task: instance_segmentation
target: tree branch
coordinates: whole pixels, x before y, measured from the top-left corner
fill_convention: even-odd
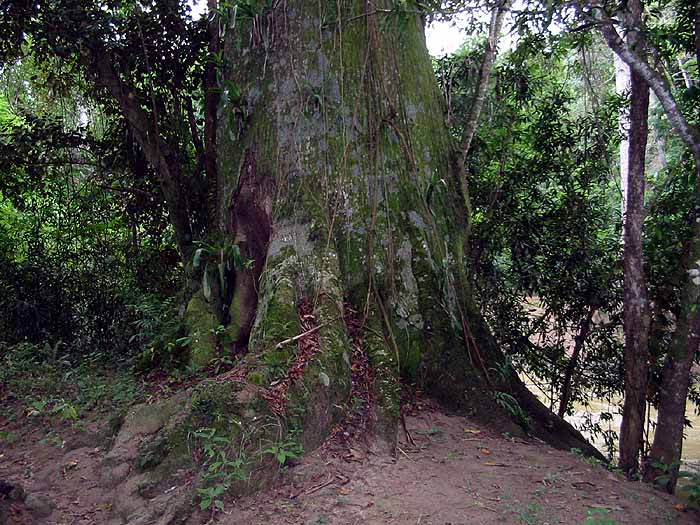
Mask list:
[[[198,130],[191,97],[185,97],[184,101],[187,113],[189,127],[196,153],[198,158],[203,157],[204,153],[204,147]]]
[[[668,82],[641,57],[625,43],[615,27],[615,22],[603,9],[597,0],[577,0],[576,7],[579,13],[587,19],[593,19],[597,22],[597,26],[610,48],[629,66],[632,71],[642,77],[654,92],[665,111],[668,118],[675,131],[693,153],[696,158],[700,157],[700,131],[689,123],[680,110]]]
[[[189,260],[192,243],[192,233],[187,206],[180,183],[180,169],[177,156],[159,134],[143,109],[135,91],[125,85],[114,70],[108,52],[101,46],[97,44],[90,48],[98,84],[105,88],[117,102],[134,133],[134,137],[142,149],[147,160],[156,171],[168,208],[170,221],[173,226],[178,247],[183,260]]]
[[[499,36],[502,28],[504,18],[510,7],[512,0],[503,0],[493,7],[492,11],[486,48],[484,54],[480,68],[478,81],[472,105],[467,122],[461,146],[461,154],[466,158],[478,126],[478,122],[486,97],[490,77],[497,53],[497,48]]]
[[[504,18],[510,7],[512,0],[502,0],[492,8],[487,42],[479,73],[479,79],[476,87],[473,101],[468,118],[464,135],[459,150],[457,160],[457,168],[461,192],[468,218],[465,237],[469,243],[471,220],[472,209],[467,180],[466,159],[478,126],[479,119],[486,97],[490,77],[497,53],[498,40],[502,27]]]

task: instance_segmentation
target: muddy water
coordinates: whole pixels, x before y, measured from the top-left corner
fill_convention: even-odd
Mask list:
[[[575,413],[567,418],[572,424],[578,428],[584,423],[587,411],[595,418],[600,418],[600,414],[607,412],[613,414],[613,419],[610,421],[601,422],[601,427],[607,429],[611,429],[619,433],[621,419],[620,408],[603,400],[595,399],[590,403],[589,407],[577,406]],[[686,407],[686,416],[690,421],[693,427],[685,429],[685,436],[682,456],[684,461],[696,463],[700,464],[700,416],[696,413],[693,404],[689,402]],[[599,438],[593,442],[600,448],[604,450],[604,444],[603,439]],[[656,410],[652,408],[650,416],[653,422],[657,416]],[[653,428],[651,431],[653,437]]]
[[[605,430],[611,430],[619,435],[621,419],[621,403],[619,399],[614,399],[610,402],[603,399],[592,399],[588,406],[574,405],[575,413],[565,418],[578,429],[582,429],[590,418],[593,422],[599,422],[601,428]],[[692,427],[686,427],[682,455],[685,469],[700,472],[700,415],[696,413],[694,405],[689,402],[686,406],[686,417],[691,423]],[[523,303],[532,319],[542,319],[546,314],[537,297],[530,297]],[[533,343],[538,344],[557,342],[558,335],[553,331],[532,336]],[[540,388],[531,382],[525,375],[521,375],[521,379],[536,396],[547,406],[547,397]],[[584,431],[584,435],[600,450],[605,453],[606,449],[604,440],[602,436],[593,436]],[[593,319],[594,323],[608,322],[607,316],[597,312]],[[563,342],[572,350],[574,334],[566,334]],[[612,414],[612,419],[603,421],[600,416],[605,413]],[[655,421],[657,416],[656,410],[651,408],[650,420]],[[649,440],[653,440],[653,428],[649,427]],[[540,386],[548,389],[548,384]],[[622,331],[618,335],[622,338]]]
[[[593,422],[599,422],[602,429],[607,430],[612,430],[619,434],[621,419],[621,407],[617,407],[617,400],[610,402],[600,399],[593,399],[588,406],[576,405],[574,414],[565,418],[577,428],[582,428],[589,416]],[[700,470],[700,416],[695,411],[694,405],[689,402],[686,406],[686,417],[691,423],[693,427],[686,427],[682,456],[684,463],[695,470]],[[601,451],[605,451],[605,444],[602,436],[592,436],[584,431],[584,435],[596,445]],[[542,401],[546,403],[541,391],[531,383],[527,385]],[[601,414],[608,413],[613,415],[612,419],[608,421],[601,420]],[[656,410],[652,408],[650,416],[654,422],[657,416]],[[653,429],[650,429],[651,435],[650,439],[653,439]]]

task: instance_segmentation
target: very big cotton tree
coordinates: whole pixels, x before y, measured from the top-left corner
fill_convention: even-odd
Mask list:
[[[23,44],[48,60],[57,57],[76,66],[128,123],[160,183],[184,264],[192,267],[192,282],[200,283],[186,307],[193,362],[201,364],[234,347],[240,362],[226,380],[208,380],[153,407],[131,411],[107,458],[104,481],[117,487],[114,510],[118,521],[164,520],[186,513],[191,491],[155,491],[147,508],[137,503],[140,485],[171,487],[175,469],[192,461],[183,444],[196,428],[211,427],[226,435],[249,473],[243,486],[258,485],[270,475],[258,443],[273,442],[293,430],[307,450],[321,444],[353,394],[371,402],[368,429],[393,443],[399,418],[399,380],[420,380],[428,392],[458,409],[469,409],[484,420],[509,421],[508,405],[533,434],[562,449],[578,448],[598,454],[575,430],[536,400],[505,362],[476,306],[467,276],[468,197],[458,179],[457,152],[443,118],[443,108],[424,41],[423,21],[418,4],[385,0],[305,0],[245,1],[229,7],[208,2],[213,15],[201,24],[191,22],[178,2],[13,1],[3,3],[1,28],[13,45]],[[174,111],[189,105],[187,87],[203,92],[201,109]],[[194,132],[186,140],[172,131],[180,114]],[[182,65],[202,49],[208,58],[202,68]],[[164,43],[156,16],[176,27]],[[367,359],[372,372],[359,379],[356,373],[359,359]],[[182,165],[192,151],[198,160],[189,171]],[[135,449],[133,436],[148,436],[147,444]],[[197,78],[177,80],[168,68]],[[131,475],[124,465],[140,465]]]

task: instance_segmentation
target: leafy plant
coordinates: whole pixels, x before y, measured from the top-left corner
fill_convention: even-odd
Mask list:
[[[183,318],[178,311],[177,304],[177,297],[170,297],[162,299],[154,295],[144,295],[140,301],[131,306],[136,315],[136,320],[132,323],[137,332],[130,338],[130,343],[139,343],[145,347],[139,355],[136,365],[137,369],[147,369],[157,366],[170,366],[178,364],[192,342],[190,337],[186,335],[186,326]]]
[[[249,268],[253,262],[246,261],[242,258],[239,246],[229,240],[216,244],[211,244],[201,241],[196,243],[199,247],[194,254],[192,264],[194,269],[202,271],[202,290],[206,301],[212,301],[214,284],[218,285],[220,297],[229,297],[232,293],[233,280],[232,273],[236,269]],[[216,279],[216,284],[212,281]]]
[[[205,510],[220,511],[224,509],[224,503],[221,497],[230,487],[233,482],[247,479],[244,460],[241,456],[232,458],[233,448],[232,438],[220,434],[220,431],[215,428],[203,427],[191,433],[191,437],[197,441],[204,455],[204,462],[207,468],[203,481],[210,486],[197,489],[200,500],[200,509]],[[238,422],[230,421],[230,425],[239,426]]]
[[[693,472],[689,471],[681,471],[678,478],[682,478],[684,481],[680,487],[680,490],[687,499],[690,504],[696,508],[700,508],[700,474],[696,471]]]
[[[2,430],[0,433],[0,443],[6,444],[10,445],[18,441],[19,437],[15,432]]]
[[[43,415],[48,404],[47,400],[36,400],[31,402],[27,410],[27,417],[33,417]]]
[[[66,421],[70,421],[74,423],[78,421],[79,417],[79,412],[75,405],[71,403],[64,400],[61,400],[51,411],[52,414],[59,414],[62,420]]]
[[[276,459],[280,466],[283,466],[290,459],[294,459],[300,457],[303,452],[303,446],[297,441],[294,439],[275,444],[262,451],[264,452],[262,453],[271,455]]]
[[[659,462],[655,462],[651,463],[652,467],[662,472],[662,474],[656,477],[653,481],[654,484],[660,487],[665,488],[669,482],[671,478],[671,472],[681,466],[681,461],[679,460],[669,464]]]
[[[511,395],[505,392],[499,391],[492,392],[493,399],[499,406],[507,411],[516,422],[526,429],[531,426],[531,421],[528,415],[523,410],[517,400]]]
[[[516,513],[519,522],[529,525],[534,525],[539,523],[538,514],[541,512],[542,508],[540,504],[536,502],[532,502],[524,509],[516,509]]]

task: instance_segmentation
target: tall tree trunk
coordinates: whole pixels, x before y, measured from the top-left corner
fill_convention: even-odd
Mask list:
[[[156,173],[168,211],[169,221],[173,228],[176,243],[183,263],[189,262],[192,252],[193,237],[186,189],[182,179],[180,160],[177,152],[165,141],[159,132],[156,114],[151,120],[144,110],[134,89],[125,84],[114,69],[112,58],[102,44],[95,42],[92,47],[85,49],[86,59],[92,62],[98,85],[106,89],[118,104],[132,131],[136,141],[142,149],[146,159]]]
[[[479,74],[461,143],[459,149],[457,160],[457,166],[461,191],[467,215],[471,214],[471,201],[468,188],[466,161],[476,132],[483,107],[486,100],[490,78],[498,51],[498,43],[504,20],[513,0],[499,0],[492,8],[486,45],[479,70]],[[471,219],[467,217],[466,241],[468,242],[471,231]]]
[[[670,349],[666,359],[663,371],[657,422],[654,439],[645,470],[644,477],[646,481],[659,483],[665,490],[671,493],[675,490],[681,461],[687,396],[690,383],[690,372],[694,359],[700,350],[700,154],[695,159],[695,175],[696,179],[695,198],[695,205],[691,213],[692,233],[688,258],[688,276],[683,289],[681,305],[681,313],[677,321]]]
[[[599,0],[578,0],[577,5],[582,16],[594,20],[610,48],[627,63],[631,70],[642,77],[657,96],[673,128],[692,153],[695,163],[696,184],[695,191],[695,204],[691,211],[692,231],[690,242],[689,258],[687,264],[688,278],[684,286],[681,311],[663,372],[659,413],[654,441],[644,476],[647,481],[655,481],[663,474],[668,476],[665,488],[670,491],[675,490],[681,453],[685,410],[691,364],[700,343],[700,237],[700,130],[688,122],[677,103],[668,82],[649,65],[645,57],[623,41],[615,26],[615,21],[602,9]],[[696,56],[700,59],[700,4],[696,4],[694,25],[694,37]]]
[[[692,234],[687,264],[687,277],[682,294],[681,311],[673,337],[671,348],[667,356],[662,377],[661,396],[654,440],[645,472],[645,480],[652,481],[664,480],[661,486],[671,493],[675,490],[681,461],[686,402],[690,381],[690,371],[694,360],[700,351],[700,139],[694,151],[695,173],[695,200],[690,215],[692,223]],[[700,65],[700,3],[696,5],[694,16],[694,39],[696,59]]]
[[[621,107],[619,117],[620,142],[619,153],[621,201],[621,216],[624,224],[624,219],[627,207],[627,196],[629,177],[629,140],[630,118],[628,107]],[[630,94],[631,87],[630,70],[626,63],[618,56],[614,54],[615,69],[616,91],[617,95],[621,97]]]
[[[629,155],[629,176],[626,198],[626,212],[624,216],[624,320],[625,342],[625,395],[620,435],[620,468],[629,476],[637,475],[640,457],[643,448],[643,435],[646,410],[646,389],[648,378],[648,343],[649,321],[646,278],[644,268],[643,239],[646,149],[648,134],[649,86],[638,73],[633,71],[630,76]],[[638,28],[642,18],[642,3],[638,0],[629,0],[628,27]],[[634,29],[627,34],[628,44],[643,54],[645,45],[642,35]]]

